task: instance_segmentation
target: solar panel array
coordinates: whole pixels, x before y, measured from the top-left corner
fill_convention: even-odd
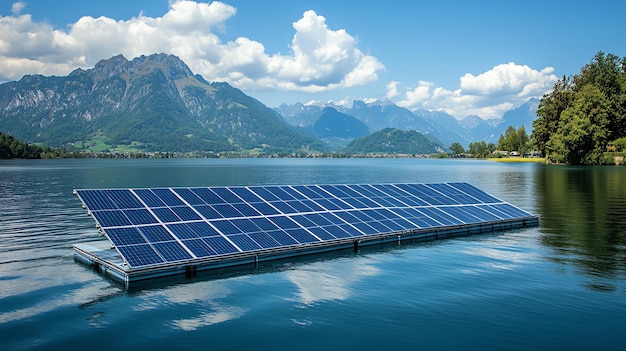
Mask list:
[[[131,268],[195,260],[202,258],[324,242],[421,229],[525,218],[533,215],[492,196],[467,183],[440,183],[436,184],[394,184],[314,185],[180,188],[106,189],[91,189],[75,191],[103,232],[111,241]]]

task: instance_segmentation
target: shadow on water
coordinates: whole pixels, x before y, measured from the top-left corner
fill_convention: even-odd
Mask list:
[[[537,171],[536,176],[538,209],[541,214],[542,231],[543,235],[541,241],[545,246],[554,250],[556,254],[552,259],[561,263],[572,264],[585,274],[599,278],[618,278],[625,275],[626,269],[626,167],[545,167]],[[589,287],[596,290],[613,290],[614,286],[602,286],[601,284]]]

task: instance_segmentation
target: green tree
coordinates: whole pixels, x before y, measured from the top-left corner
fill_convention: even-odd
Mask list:
[[[589,64],[585,65],[578,74],[570,78],[565,77],[556,83],[552,92],[546,95],[541,99],[537,113],[538,118],[534,121],[531,139],[535,147],[553,162],[566,162],[572,164],[599,164],[606,163],[606,159],[603,155],[609,142],[626,137],[626,58],[621,59],[615,55],[598,52]]]
[[[512,126],[509,126],[505,132],[505,134],[500,136],[498,144],[498,149],[510,152],[513,151],[517,151],[522,156],[526,154],[530,147],[530,141],[529,137],[526,132],[524,126],[520,126],[517,130]]]
[[[487,143],[486,145],[485,141],[481,141],[479,142],[473,142],[469,144],[469,150],[468,152],[477,158],[485,158],[488,154]]]
[[[571,78],[564,77],[556,82],[551,93],[547,94],[541,99],[536,113],[538,117],[532,123],[533,128],[531,136],[532,141],[536,149],[544,155],[548,155],[547,145],[552,135],[556,133],[561,114],[571,103],[573,96]]]
[[[465,153],[465,150],[461,144],[457,142],[455,142],[451,144],[449,148],[450,148],[452,155],[460,155]]]
[[[566,162],[573,164],[597,164],[608,143],[608,131],[610,103],[606,99],[604,94],[599,88],[592,85],[586,85],[581,91],[576,94],[577,97],[574,104],[562,113],[558,133],[562,135],[564,150],[557,150],[564,154]]]

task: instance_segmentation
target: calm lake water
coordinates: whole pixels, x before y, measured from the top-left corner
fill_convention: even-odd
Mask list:
[[[384,350],[396,349],[485,350],[623,350],[626,344],[626,167],[552,167],[536,164],[510,164],[468,160],[370,159],[231,159],[95,160],[66,160],[0,161],[0,349],[177,350],[242,350]],[[375,248],[283,262],[242,271],[150,286],[128,292],[74,261],[71,244],[99,239],[95,225],[71,190],[80,188],[339,183],[447,182],[465,181],[541,217],[540,227],[419,244]]]

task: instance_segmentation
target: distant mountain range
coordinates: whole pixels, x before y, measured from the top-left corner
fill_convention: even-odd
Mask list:
[[[154,54],[128,60],[120,55],[99,62],[91,69],[78,69],[65,76],[28,75],[17,81],[0,84],[0,131],[25,142],[87,150],[135,151],[220,152],[230,151],[251,154],[309,152],[346,150],[356,153],[378,152],[397,153],[429,153],[444,150],[455,141],[465,146],[474,141],[497,142],[508,126],[524,126],[529,134],[536,115],[538,100],[532,100],[496,119],[484,120],[477,116],[469,116],[460,121],[445,112],[421,110],[411,111],[387,101],[364,102],[355,100],[350,108],[333,104],[283,104],[274,110],[226,83],[208,82],[198,75],[194,75],[187,65],[176,56],[164,54]]]
[[[351,116],[362,122],[367,126],[369,133],[373,133],[388,128],[408,131],[412,130],[433,137],[444,145],[449,146],[456,141],[467,147],[471,142],[480,141],[497,143],[500,135],[505,133],[507,127],[513,125],[516,129],[523,125],[529,135],[532,130],[532,122],[536,117],[536,112],[539,101],[535,99],[531,99],[519,107],[507,112],[500,118],[486,120],[474,115],[458,120],[445,112],[422,110],[411,111],[396,105],[389,101],[377,101],[368,103],[361,101],[354,101],[351,107],[347,107],[330,103],[305,104],[299,103],[291,105],[283,104],[275,109],[289,124],[309,130],[317,123],[320,113],[325,109],[331,108],[344,115]],[[353,138],[346,133],[342,135],[337,134],[333,136],[349,139]],[[337,125],[336,130],[347,130],[347,126],[341,127]]]
[[[275,152],[294,152],[300,150],[321,150],[325,148],[321,140],[288,125],[278,113],[226,83],[209,83],[198,75],[194,75],[187,65],[176,56],[163,54],[138,57],[130,61],[120,55],[98,62],[93,69],[78,69],[63,77],[49,77],[38,75],[25,76],[21,80],[0,84],[0,130],[26,142],[58,146],[74,145],[81,148],[100,143],[112,148],[128,148],[143,151],[247,151],[264,153]]]
[[[431,154],[443,152],[448,148],[436,140],[432,140],[420,133],[413,130],[406,131],[393,128],[387,128],[363,137],[357,138],[351,141],[342,151],[348,154],[408,154],[412,155],[419,154]]]

